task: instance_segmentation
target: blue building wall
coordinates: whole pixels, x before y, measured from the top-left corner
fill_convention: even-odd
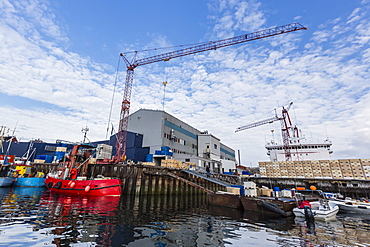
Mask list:
[[[143,148],[142,145],[143,139],[143,135],[135,133],[129,132],[127,134],[127,140],[126,155],[128,160],[132,160],[135,162],[141,161],[145,161],[146,155],[149,154],[149,148]],[[34,143],[31,152],[36,147],[36,151],[33,154],[30,159],[32,161],[38,156],[54,156],[56,151],[49,151],[63,145],[67,147],[67,152],[73,148],[74,144],[56,143]],[[13,155],[17,157],[22,157],[27,151],[29,147],[30,143],[28,142],[14,142],[10,144],[9,155]],[[112,135],[109,140],[100,141],[90,143],[94,146],[97,147],[98,144],[105,144],[113,146],[113,150],[112,154],[115,155],[116,153],[116,146],[115,148],[116,140],[116,136]],[[0,154],[6,154],[8,148],[9,142],[3,142],[3,146],[0,150]]]

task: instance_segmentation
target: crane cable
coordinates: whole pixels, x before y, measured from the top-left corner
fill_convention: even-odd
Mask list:
[[[208,41],[208,42],[192,43],[193,44],[180,45],[164,47],[148,49],[136,51],[123,52],[122,54],[126,54],[142,52],[150,51],[161,50],[174,48],[181,47],[189,46],[194,45],[192,46],[197,45],[199,45],[208,43],[212,43],[215,41]]]
[[[120,56],[119,56],[115,79],[114,88],[112,96],[112,100],[111,103],[109,116],[107,129],[106,136],[106,140],[108,137],[108,133],[110,126],[112,111],[114,99],[115,91],[116,91],[116,87],[118,79],[119,65],[120,67],[120,60],[121,60]],[[112,132],[113,130],[113,125],[112,127]]]

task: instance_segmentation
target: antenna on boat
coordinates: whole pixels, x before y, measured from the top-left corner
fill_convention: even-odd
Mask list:
[[[114,86],[112,96],[111,104],[110,109],[108,122],[107,127],[106,135],[106,139],[108,139],[108,134],[110,126],[112,111],[114,100],[115,93],[117,84],[119,69],[120,65],[120,61],[121,59],[119,55],[118,62],[115,78]],[[113,131],[113,123],[112,125],[112,133]]]
[[[14,136],[18,122],[19,121],[17,121],[15,126],[11,137],[10,137],[7,149],[7,151],[4,158],[4,165],[7,165],[8,163],[8,157],[10,150],[10,148],[14,138],[16,137]]]
[[[329,138],[326,127],[325,129],[326,137],[326,141],[329,141]]]
[[[3,146],[2,144],[5,139],[5,133],[6,131],[9,132],[9,128],[8,128],[5,126],[0,126],[0,144],[1,152],[4,152]]]

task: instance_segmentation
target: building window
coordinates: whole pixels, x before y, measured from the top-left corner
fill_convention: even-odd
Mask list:
[[[190,159],[185,159],[185,162],[190,162]]]
[[[214,149],[217,149],[217,144],[214,144]]]

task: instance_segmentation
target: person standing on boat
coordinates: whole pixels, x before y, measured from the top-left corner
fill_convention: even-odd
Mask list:
[[[71,179],[76,179],[77,178],[78,172],[76,168],[72,168],[70,173]]]
[[[300,205],[299,208],[302,209],[306,206],[312,207],[311,206],[311,205],[309,201],[307,200],[303,200]]]
[[[210,170],[209,166],[206,166],[206,175],[209,179],[210,175]]]

